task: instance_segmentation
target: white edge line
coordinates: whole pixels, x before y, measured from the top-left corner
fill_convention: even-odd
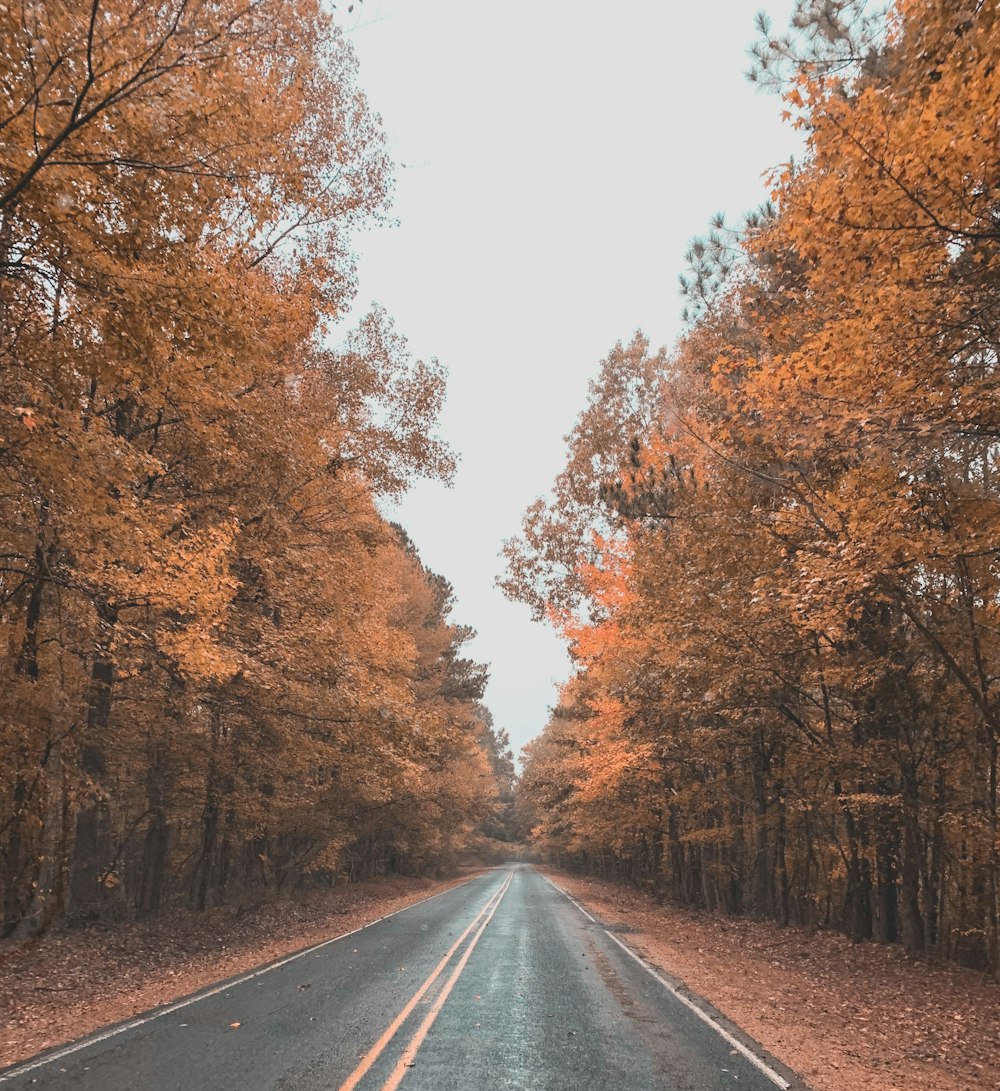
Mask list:
[[[656,969],[610,931],[604,927],[605,934],[622,950],[634,960],[689,1010],[718,1033],[721,1037],[780,1088],[784,1091],[788,1091],[790,1084],[761,1058],[730,1033],[709,1014],[683,994],[658,973]],[[541,877],[565,897],[590,920],[595,923],[600,923],[564,890],[542,874]]]
[[[595,917],[594,917],[563,889],[547,877],[536,871],[537,874],[560,894],[568,900],[585,916],[593,923],[598,923]]]
[[[410,909],[467,885],[481,877],[477,875],[442,891],[404,906],[397,910],[368,922],[356,929],[321,942],[218,985],[156,1009],[148,1014],[81,1039],[55,1052],[47,1054],[33,1061],[28,1061],[0,1073],[0,1083],[6,1082],[47,1065],[88,1047],[144,1025],[171,1013],[236,987],[358,933]]]
[[[648,963],[610,931],[604,929],[606,935],[653,977],[679,1001],[700,1019],[715,1030],[720,1036],[774,1083],[785,1091],[790,1087],[789,1083],[756,1054],[719,1024],[714,1018],[680,992],[667,981]]]

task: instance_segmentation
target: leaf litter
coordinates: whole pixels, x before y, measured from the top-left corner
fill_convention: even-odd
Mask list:
[[[472,871],[444,881],[396,876],[364,881],[248,909],[214,908],[201,913],[175,911],[163,919],[54,931],[36,940],[20,943],[0,942],[0,1067],[11,1065],[48,1049],[171,1002],[225,978],[350,931],[469,878]]]

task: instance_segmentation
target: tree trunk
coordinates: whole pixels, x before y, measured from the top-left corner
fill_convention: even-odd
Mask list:
[[[211,732],[209,762],[206,778],[206,796],[202,819],[202,835],[199,859],[195,869],[192,896],[192,907],[199,911],[204,911],[209,902],[212,877],[216,861],[220,820],[218,750],[221,728],[221,714],[216,704],[211,708]]]
[[[872,938],[872,923],[871,900],[872,886],[871,869],[869,861],[861,856],[857,825],[850,812],[846,812],[845,817],[849,849],[847,865],[844,917],[844,930],[853,943]]]
[[[889,814],[880,817],[876,832],[876,894],[875,939],[881,943],[894,943],[899,937],[896,877],[896,847],[898,840],[898,827]]]
[[[70,875],[70,916],[77,920],[95,919],[107,909],[115,882],[109,871],[114,859],[111,830],[111,815],[104,783],[107,771],[106,744],[113,698],[114,662],[111,647],[118,612],[111,604],[102,601],[97,604],[99,640],[92,662],[85,735],[81,751],[80,768],[88,783],[86,790],[90,797],[77,814]]]
[[[46,802],[40,839],[38,867],[31,902],[13,935],[15,939],[31,938],[42,934],[65,913],[69,856],[68,852],[71,823],[70,803],[63,760],[64,738],[59,738],[49,744],[43,763],[45,780]]]
[[[142,850],[136,897],[136,908],[142,913],[155,914],[161,909],[163,886],[166,876],[169,854],[169,829],[166,812],[166,783],[165,756],[159,746],[151,746],[149,750],[149,765],[146,777],[146,793],[149,822]]]
[[[906,948],[913,953],[922,953],[925,948],[925,929],[920,897],[920,876],[925,864],[922,833],[919,822],[919,785],[915,768],[906,768],[904,772],[902,785],[903,793],[903,820],[901,846],[900,887],[901,937]]]
[[[25,881],[28,854],[26,848],[26,817],[25,810],[29,785],[23,769],[19,768],[14,775],[14,789],[12,795],[13,810],[3,860],[4,914],[2,936],[9,936],[21,925],[27,912],[26,901],[26,892],[31,883]]]
[[[786,860],[786,819],[783,782],[776,785],[776,825],[775,852],[777,887],[777,895],[776,916],[778,924],[783,927],[789,924],[789,879]]]
[[[140,912],[154,914],[161,909],[164,882],[169,864],[170,832],[167,813],[168,798],[173,788],[173,770],[169,760],[171,751],[176,745],[176,739],[171,732],[171,728],[179,728],[183,717],[180,699],[183,683],[172,677],[168,684],[164,708],[165,737],[159,727],[153,728],[147,740],[147,771],[145,781],[147,808],[149,822],[142,850],[137,888],[136,907]]]

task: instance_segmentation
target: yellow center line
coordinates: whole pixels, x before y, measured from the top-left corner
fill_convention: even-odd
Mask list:
[[[413,1063],[414,1058],[469,960],[471,954],[496,911],[512,879],[511,873],[465,951],[422,1023],[411,1039],[389,1077],[383,1086],[381,1091],[396,1091],[407,1070]]]
[[[482,909],[456,940],[419,988],[340,1087],[338,1091],[352,1091],[375,1062],[403,1023],[444,970],[456,951],[488,912],[490,917],[509,886],[512,878],[512,871],[502,886],[487,902]]]

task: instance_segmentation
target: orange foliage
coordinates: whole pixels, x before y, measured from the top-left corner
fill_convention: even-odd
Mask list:
[[[434,431],[445,388],[439,365],[414,362],[385,312],[375,309],[337,349],[328,332],[353,301],[352,230],[384,213],[391,181],[382,132],[355,80],[354,54],[319,0],[104,3],[7,5],[0,12],[0,497],[0,598],[5,623],[0,651],[0,878],[5,932],[37,932],[53,920],[212,902],[292,889],[306,877],[439,867],[454,859],[498,795],[488,764],[489,735],[477,705],[483,670],[456,657],[469,633],[446,620],[451,601],[375,507],[377,497],[397,497],[416,476],[449,477],[455,461]]]
[[[997,541],[1000,537],[997,265],[1000,260],[1000,18],[994,5],[899,0],[880,29],[846,2],[801,10],[792,36],[768,35],[755,51],[763,71],[783,80],[786,106],[808,139],[804,161],[775,172],[773,208],[749,219],[735,272],[709,276],[726,243],[720,232],[692,252],[700,264],[686,287],[699,294],[700,316],[669,359],[658,357],[659,399],[654,419],[643,426],[597,386],[586,415],[623,440],[582,485],[575,452],[587,449],[581,429],[570,440],[576,494],[595,497],[583,520],[558,488],[549,509],[529,511],[522,543],[511,545],[508,590],[529,602],[572,603],[578,620],[564,627],[580,668],[550,726],[528,752],[523,787],[545,849],[630,876],[683,901],[894,941],[1000,970],[999,675]],[[650,359],[643,350],[627,358],[625,389],[645,389]]]

